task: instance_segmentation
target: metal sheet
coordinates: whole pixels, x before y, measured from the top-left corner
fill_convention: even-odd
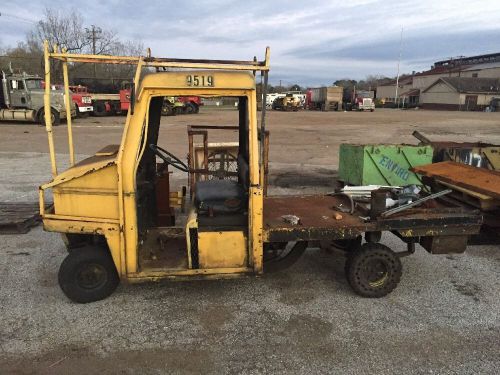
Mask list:
[[[454,162],[441,162],[412,168],[412,170],[422,175],[435,178],[437,181],[441,181],[476,192],[490,196],[496,199],[500,199],[500,172],[478,168]]]

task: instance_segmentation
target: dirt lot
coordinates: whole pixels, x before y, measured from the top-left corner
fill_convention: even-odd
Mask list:
[[[38,227],[26,235],[1,236],[0,252],[0,373],[231,373],[287,372],[294,373],[497,373],[500,366],[500,248],[492,246],[474,246],[462,255],[432,256],[419,247],[414,256],[403,259],[404,272],[401,284],[390,296],[379,300],[363,299],[353,294],[343,277],[343,258],[311,247],[303,259],[287,271],[258,278],[203,282],[171,282],[120,287],[109,299],[88,305],[72,304],[62,293],[57,284],[57,270],[66,252],[59,235],[44,232]],[[320,192],[330,190],[338,161],[338,145],[344,142],[369,143],[417,143],[410,133],[417,129],[434,139],[487,141],[500,144],[500,115],[495,113],[470,113],[380,110],[373,113],[270,112],[268,120],[271,137],[271,193]],[[0,201],[24,201],[37,199],[36,186],[50,177],[45,129],[36,125],[2,123],[0,127]],[[181,157],[187,153],[186,124],[236,124],[236,111],[203,110],[200,114],[165,118],[159,144]],[[119,143],[124,117],[97,118],[75,120],[76,151],[80,159],[111,143]],[[56,147],[62,164],[67,163],[66,129],[64,125],[56,129]],[[381,241],[396,250],[403,250],[404,245],[393,236],[385,236]],[[225,134],[223,140],[230,140],[235,134]],[[184,182],[179,174],[175,174],[179,184]]]

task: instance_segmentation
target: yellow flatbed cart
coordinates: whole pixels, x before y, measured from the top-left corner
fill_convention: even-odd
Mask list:
[[[69,251],[59,270],[59,283],[63,291],[71,300],[82,303],[100,300],[110,295],[120,282],[135,282],[168,278],[214,278],[256,275],[290,263],[303,253],[308,242],[327,239],[358,241],[360,235],[370,231],[377,232],[391,228],[366,223],[355,213],[344,214],[343,226],[338,222],[326,226],[324,216],[333,216],[332,203],[323,197],[310,197],[306,204],[319,209],[308,212],[313,217],[302,230],[284,222],[281,217],[294,210],[304,210],[298,197],[266,198],[271,210],[264,208],[264,161],[265,107],[258,126],[255,76],[261,74],[265,98],[269,67],[269,48],[263,61],[196,60],[163,58],[85,55],[69,54],[54,47],[51,52],[46,42],[45,49],[46,108],[50,108],[50,84],[51,62],[55,60],[62,62],[67,103],[72,103],[69,98],[67,65],[74,63],[137,64],[137,69],[131,91],[131,102],[120,145],[108,145],[90,157],[79,162],[75,161],[71,119],[67,125],[70,168],[58,171],[50,117],[46,117],[46,123],[53,179],[40,187],[40,211],[45,230],[62,233]],[[209,179],[197,182],[182,214],[169,207],[169,168],[176,168],[188,174],[191,170],[182,160],[158,145],[163,98],[167,96],[232,97],[238,100],[238,131],[237,176],[233,179]],[[352,275],[370,250],[380,264],[353,289],[361,295],[379,297],[388,293],[397,285],[401,271],[399,257],[384,245],[376,244],[352,257]],[[462,240],[457,248],[460,252],[464,238],[479,226],[478,217],[470,214],[455,214],[453,230],[446,233],[420,229],[414,232],[401,228],[401,237],[418,238],[441,233]],[[47,191],[52,191],[53,209],[45,210]]]

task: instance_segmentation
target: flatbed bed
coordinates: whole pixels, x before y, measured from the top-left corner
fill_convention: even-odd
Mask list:
[[[344,202],[341,197],[324,195],[270,197],[264,197],[264,238],[270,242],[351,239],[368,232],[391,231],[400,236],[409,238],[424,236],[465,236],[477,233],[482,222],[482,218],[477,211],[466,210],[460,207],[448,207],[441,205],[431,208],[412,208],[385,218],[379,217],[371,221],[365,214],[357,210],[351,213],[340,212],[334,208]],[[295,215],[301,220],[296,226],[282,219],[284,215]],[[340,214],[342,218],[336,219],[334,214]]]

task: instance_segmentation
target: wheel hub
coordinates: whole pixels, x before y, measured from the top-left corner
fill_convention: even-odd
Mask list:
[[[366,279],[368,283],[371,287],[379,287],[383,285],[386,281],[388,277],[388,268],[385,262],[378,259],[374,259],[369,261],[366,265],[365,270]]]
[[[98,288],[105,284],[107,279],[107,274],[105,268],[101,265],[93,263],[83,265],[76,275],[78,285],[85,289],[93,289]]]

